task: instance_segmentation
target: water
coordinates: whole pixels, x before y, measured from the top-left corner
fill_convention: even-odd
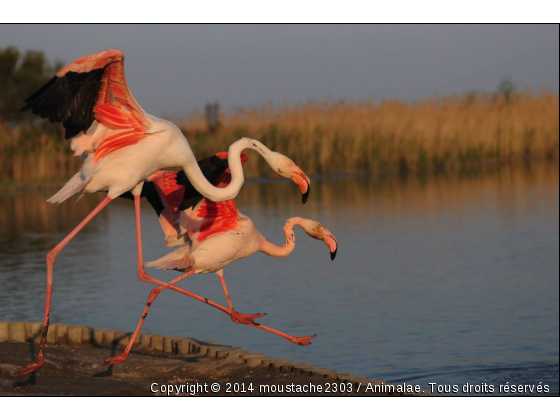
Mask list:
[[[337,236],[340,246],[336,261],[330,262],[328,247],[296,230],[297,248],[289,258],[276,260],[261,253],[225,268],[225,277],[236,309],[245,313],[268,312],[262,324],[296,335],[318,334],[310,347],[300,347],[262,331],[233,323],[223,313],[175,292],[163,292],[153,305],[143,331],[208,339],[254,351],[378,378],[391,383],[408,382],[430,389],[429,383],[446,384],[548,384],[551,394],[559,394],[559,173],[557,163],[537,166],[508,167],[489,173],[420,180],[416,179],[386,181],[346,178],[316,180],[313,184],[309,202],[302,207],[297,186],[282,182],[245,184],[237,202],[241,212],[251,217],[264,235],[274,243],[282,244],[284,220],[295,215],[319,220]],[[111,203],[59,256],[55,269],[51,321],[130,331],[136,327],[151,287],[136,278],[133,202],[123,200]],[[45,291],[45,256],[104,196],[100,194],[55,206],[45,203],[48,193],[4,195],[0,200],[0,321],[41,321],[43,316]],[[150,207],[143,206],[143,226],[146,261],[164,254],[162,233]],[[197,275],[178,285],[219,302],[225,302],[217,276]],[[173,272],[151,271],[164,281],[175,277]]]

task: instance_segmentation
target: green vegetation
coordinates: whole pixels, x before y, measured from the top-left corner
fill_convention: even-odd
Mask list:
[[[19,112],[23,105],[24,99],[44,85],[63,65],[58,62],[53,64],[49,64],[43,52],[35,51],[28,51],[23,55],[14,47],[8,47],[0,50],[0,120],[12,123],[21,121],[30,118],[28,114],[24,114]]]

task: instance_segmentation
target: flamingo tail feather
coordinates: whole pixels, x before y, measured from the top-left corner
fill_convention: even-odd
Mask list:
[[[190,268],[194,266],[194,259],[189,256],[191,246],[187,245],[176,250],[164,256],[157,260],[145,263],[145,266],[148,267],[160,269],[168,269],[185,270]]]

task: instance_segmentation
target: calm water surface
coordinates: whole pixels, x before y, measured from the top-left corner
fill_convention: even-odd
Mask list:
[[[559,394],[559,173],[557,163],[527,167],[505,168],[488,174],[419,180],[380,181],[348,178],[315,180],[308,203],[302,207],[297,186],[282,182],[246,183],[237,201],[240,211],[252,218],[263,234],[277,244],[283,243],[283,224],[288,217],[299,216],[319,220],[337,236],[340,246],[336,261],[330,262],[328,247],[297,230],[297,248],[289,258],[278,260],[259,254],[225,268],[225,275],[235,308],[244,313],[268,312],[262,324],[296,335],[318,334],[310,347],[294,346],[280,338],[249,327],[232,323],[224,313],[174,292],[163,292],[153,305],[143,331],[208,339],[254,351],[365,375],[396,383],[403,381],[429,388],[428,383],[449,384],[549,384],[552,394]],[[55,269],[51,321],[130,331],[136,327],[151,287],[137,280],[133,202],[122,200],[111,204],[60,254]],[[57,207],[46,203],[49,193],[3,195],[0,201],[0,321],[43,321],[45,289],[45,256],[104,196],[87,196],[77,203],[72,200]],[[155,216],[146,203],[143,221],[145,259],[152,260],[164,255],[163,237]],[[219,302],[225,302],[217,276],[200,274],[182,282],[180,286]],[[166,281],[174,277],[174,272],[151,271]]]

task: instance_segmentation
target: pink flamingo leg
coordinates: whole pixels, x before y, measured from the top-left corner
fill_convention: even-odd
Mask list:
[[[138,278],[145,282],[156,285],[165,289],[169,289],[188,296],[199,301],[207,304],[231,316],[235,322],[246,323],[252,323],[255,318],[264,316],[267,314],[241,314],[234,311],[208,299],[196,294],[154,278],[149,275],[145,270],[143,260],[141,228],[140,202],[141,197],[135,195],[136,230],[137,236],[138,273]]]
[[[165,289],[164,287],[160,287],[154,289],[151,291],[145,308],[138,325],[135,331],[123,353],[118,356],[106,359],[104,363],[106,365],[110,365],[122,362],[126,360],[131,349],[140,331],[149,311],[151,305],[161,291]],[[170,281],[168,284],[172,285],[186,278],[195,273],[196,272],[192,270]]]
[[[89,222],[112,200],[107,196],[102,202],[98,204],[92,212],[79,224],[54,248],[47,254],[47,287],[45,311],[40,347],[39,353],[35,361],[22,368],[18,374],[18,377],[24,376],[33,372],[43,366],[44,354],[49,324],[53,277],[53,269],[58,254],[78,233]]]
[[[317,335],[303,337],[294,337],[268,327],[254,323],[254,319],[267,315],[265,314],[242,314],[234,310],[230,298],[228,302],[228,308],[201,296],[173,285],[174,283],[187,276],[182,276],[171,282],[167,283],[152,277],[145,271],[143,260],[141,225],[140,196],[135,196],[136,231],[137,235],[138,275],[140,280],[159,286],[159,288],[153,290],[150,296],[152,298],[147,307],[149,308],[159,293],[164,289],[168,289],[183,294],[213,307],[229,315],[234,322],[249,325],[272,333],[280,336],[298,345],[310,345],[310,339]],[[223,280],[222,285],[226,294],[226,301],[229,294]],[[111,358],[105,362],[111,363]],[[118,360],[113,363],[119,363],[122,360]]]
[[[229,307],[232,310],[234,310],[234,308],[231,300],[230,295],[227,288],[224,277],[221,274],[219,277],[221,282],[225,297]]]
[[[286,334],[274,329],[267,327],[263,325],[254,323],[255,324],[247,324],[250,326],[266,331],[279,336],[288,340],[294,344],[302,346],[306,346],[311,344],[311,339],[317,336],[316,334],[310,336],[300,337],[296,337]]]
[[[279,331],[262,325],[257,323],[251,322],[253,323],[244,323],[247,325],[266,331],[279,336],[288,340],[294,344],[304,346],[312,344],[310,340],[316,336],[316,334],[311,336],[300,337],[296,337],[283,333]],[[230,310],[234,311],[234,309],[224,278],[221,274],[219,277],[224,291],[225,296],[229,306]],[[232,317],[233,320],[233,314]]]
[[[251,325],[255,324],[253,319],[257,318],[256,316],[243,314],[235,311],[227,288],[224,277],[220,274],[219,276],[222,286],[227,303],[230,310],[231,311],[230,316],[234,322],[243,324],[247,325]],[[265,316],[267,313],[260,315],[261,316]]]

